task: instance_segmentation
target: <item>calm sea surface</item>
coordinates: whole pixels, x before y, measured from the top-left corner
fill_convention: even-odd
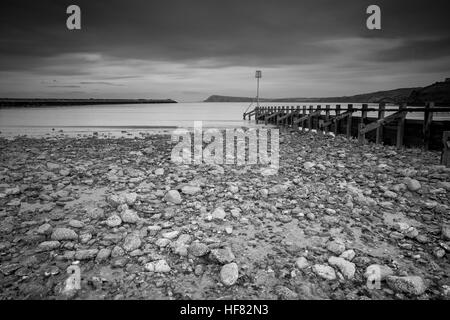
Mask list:
[[[242,120],[242,114],[248,107],[250,103],[200,103],[154,104],[93,105],[86,106],[43,107],[33,108],[8,108],[0,109],[0,127],[1,135],[6,136],[22,134],[33,135],[43,135],[54,132],[79,133],[96,131],[105,132],[143,130],[170,130],[176,127],[192,127],[195,121],[203,121],[203,126],[220,128],[235,127],[255,127],[254,121]],[[423,118],[422,114],[409,114],[408,118]],[[435,120],[441,116],[450,119],[449,114],[445,115],[436,115]],[[281,103],[278,105],[298,105],[302,103],[285,104]],[[369,113],[370,117],[376,114]],[[273,104],[261,104],[265,105],[275,105]]]

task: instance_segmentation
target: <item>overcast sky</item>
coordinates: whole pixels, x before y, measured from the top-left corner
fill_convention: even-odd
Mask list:
[[[346,95],[389,89],[427,85],[450,76],[450,25],[448,0],[402,0],[374,1],[298,0],[291,1],[243,0],[157,0],[92,0],[86,1],[70,0],[0,0],[0,97],[133,98],[171,98],[181,101],[200,101],[213,94],[241,96],[255,96],[254,70],[263,70],[261,97],[318,97]],[[70,31],[66,28],[66,7],[71,4],[80,5],[82,13],[82,30]],[[382,11],[382,30],[371,31],[366,28],[366,7],[371,4],[378,4]]]

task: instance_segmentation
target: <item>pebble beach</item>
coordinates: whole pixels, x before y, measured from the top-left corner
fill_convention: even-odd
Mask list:
[[[450,299],[450,168],[439,165],[440,153],[415,149],[399,150],[393,147],[371,144],[361,145],[344,137],[295,132],[280,134],[280,168],[276,174],[259,165],[174,165],[170,160],[173,144],[168,134],[151,134],[133,138],[68,137],[64,136],[41,138],[19,137],[0,140],[0,299],[302,299]],[[81,285],[79,289],[66,290],[67,269],[74,265],[80,267]],[[373,270],[377,270],[379,284],[375,289],[369,284]]]

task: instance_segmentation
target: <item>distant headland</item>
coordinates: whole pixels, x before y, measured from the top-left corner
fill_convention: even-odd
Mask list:
[[[51,106],[65,106],[88,105],[118,104],[143,104],[166,103],[177,103],[177,101],[170,99],[34,99],[4,98],[0,98],[0,107],[28,107]]]
[[[442,82],[438,82],[426,87],[402,88],[384,91],[380,91],[349,96],[314,98],[307,98],[303,97],[297,98],[260,98],[259,102],[321,102],[340,103],[344,102],[353,103],[369,103],[388,102],[401,103],[406,102],[412,104],[420,104],[432,101],[436,103],[436,105],[450,105],[450,78],[448,78]],[[245,97],[224,96],[216,95],[212,95],[203,102],[250,102],[255,101],[255,98]]]

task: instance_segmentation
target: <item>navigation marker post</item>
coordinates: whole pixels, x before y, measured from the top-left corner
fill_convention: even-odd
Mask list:
[[[259,109],[259,79],[262,78],[262,72],[259,70],[257,70],[255,74],[255,78],[257,79],[257,97],[256,95],[257,102],[257,106]]]

